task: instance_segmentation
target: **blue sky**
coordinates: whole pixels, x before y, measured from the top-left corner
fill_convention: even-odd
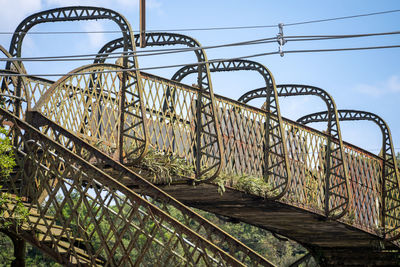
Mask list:
[[[400,153],[400,48],[381,50],[321,53],[276,55],[252,58],[268,67],[274,75],[277,84],[288,83],[306,84],[320,87],[328,91],[334,98],[339,109],[357,109],[373,112],[385,119],[391,129],[395,148]],[[147,0],[147,30],[164,30],[182,28],[197,28],[276,24],[281,22],[288,23],[376,12],[400,8],[400,2],[395,0],[379,1],[363,0],[343,1],[269,1],[255,0],[251,1],[221,0],[184,1],[168,0]],[[111,8],[123,14],[130,22],[134,30],[138,30],[138,1],[132,0],[0,0],[0,32],[12,32],[21,20],[32,13],[47,9],[68,5],[90,5]],[[22,52],[23,56],[43,56],[94,53],[98,51],[105,42],[120,37],[120,34],[97,34],[55,35],[30,35],[25,39]],[[284,35],[339,34],[350,34],[395,31],[400,30],[400,12],[389,14],[337,21],[284,27]],[[263,80],[259,74],[249,72],[214,73],[212,77],[214,92],[236,99],[246,91],[263,86]],[[183,32],[195,38],[204,46],[249,40],[276,36],[278,28],[213,31]],[[344,140],[351,142],[377,154],[381,146],[381,134],[378,127],[369,122],[342,122],[341,127]],[[358,39],[287,43],[283,50],[331,48],[386,45],[400,45],[400,36],[362,38]],[[283,116],[294,119],[311,112],[325,110],[321,100],[315,97],[280,98],[281,109]],[[112,22],[99,20],[87,22],[52,23],[35,26],[31,31],[87,31],[118,30]],[[277,43],[207,50],[208,59],[227,58],[267,52],[278,51]],[[184,53],[165,56],[139,58],[139,67],[145,67],[183,63],[192,63],[196,61],[194,53]],[[29,73],[64,73],[89,62],[57,63],[33,63],[25,64]],[[150,72],[170,78],[177,69],[164,69]],[[11,35],[3,34],[0,38],[0,44],[8,49]],[[192,83],[191,77],[183,82]],[[325,125],[315,125],[321,129]]]

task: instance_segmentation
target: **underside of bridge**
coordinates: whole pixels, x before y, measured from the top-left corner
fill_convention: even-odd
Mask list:
[[[187,185],[176,185],[159,187],[186,205],[224,216],[231,222],[240,221],[248,223],[271,231],[294,240],[298,242],[308,249],[319,262],[323,266],[395,266],[399,264],[399,248],[391,243],[365,232],[359,231],[358,229],[337,221],[328,219],[324,216],[277,201],[271,201],[228,187],[222,195],[218,190],[218,186],[214,184],[202,184],[197,186]]]
[[[275,266],[269,260],[201,216],[190,207],[210,212],[231,223],[244,222],[297,242],[306,248],[320,266],[400,266],[400,177],[389,127],[379,116],[368,112],[337,109],[333,98],[321,88],[296,84],[276,85],[272,73],[260,63],[248,60],[209,60],[199,42],[189,36],[173,33],[149,33],[144,42],[148,46],[184,45],[194,52],[199,64],[185,65],[169,79],[140,71],[135,51],[140,35],[133,35],[129,22],[120,14],[110,9],[78,6],[41,11],[28,17],[19,24],[12,38],[9,51],[0,46],[5,57],[9,58],[5,69],[0,71],[0,119],[2,156],[16,163],[6,171],[0,168],[1,201],[2,231],[9,234],[16,243],[16,252],[28,242],[63,265],[72,266]],[[121,30],[122,37],[105,44],[91,64],[78,67],[56,81],[29,75],[21,59],[22,43],[27,32],[39,23],[107,19],[116,23]],[[218,71],[257,71],[265,83],[265,87],[248,91],[238,101],[214,94],[210,74]],[[382,152],[378,156],[341,140],[340,120],[367,120],[376,123],[382,131]],[[305,116],[295,122],[280,116],[279,97],[315,95],[323,100],[328,110]],[[179,82],[189,74],[197,74],[197,84],[190,86]],[[313,129],[306,123],[326,121],[328,126],[324,132]],[[261,109],[250,105],[248,101],[262,97],[265,103]],[[308,254],[291,266],[307,266]],[[15,264],[23,265],[23,253],[16,253]],[[114,52],[119,58],[116,64],[106,63]]]

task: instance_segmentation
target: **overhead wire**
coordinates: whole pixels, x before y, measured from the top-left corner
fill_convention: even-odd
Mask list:
[[[261,25],[239,26],[217,27],[193,28],[164,29],[158,30],[154,29],[150,30],[145,31],[151,33],[153,32],[168,31],[176,32],[199,31],[204,31],[227,30],[237,30],[250,29],[271,28],[278,27],[280,24],[271,24],[269,25]],[[400,12],[400,9],[391,10],[376,12],[361,14],[330,18],[305,21],[289,23],[284,23],[284,26],[293,26],[325,22],[357,18],[371,16],[387,14],[393,13]],[[46,31],[36,31],[22,32],[24,31],[16,32],[0,32],[0,35],[17,34],[45,34],[43,35],[52,34],[73,34],[102,33],[121,33],[121,30],[110,30],[106,31],[52,31],[54,32]]]
[[[104,59],[109,58],[107,59],[126,57],[131,57],[132,55],[139,56],[148,56],[163,55],[167,54],[187,52],[210,49],[229,47],[237,46],[254,45],[270,43],[273,43],[277,41],[277,37],[272,37],[266,38],[224,44],[217,45],[196,47],[161,49],[156,49],[144,51],[133,51],[113,52],[98,54],[65,55],[60,56],[40,57],[31,57],[9,58],[0,58],[0,61],[78,61],[85,60]],[[289,42],[306,41],[315,41],[341,39],[367,37],[391,35],[395,35],[400,34],[400,31],[393,31],[391,32],[370,33],[362,34],[340,35],[315,35],[293,36],[285,36],[285,40]],[[117,56],[111,56],[113,55],[119,55]]]
[[[173,68],[178,67],[191,66],[204,65],[202,64],[213,63],[235,60],[239,60],[263,56],[279,54],[279,50],[274,52],[261,53],[243,56],[230,58],[215,59],[206,61],[202,61],[194,63],[184,64],[178,64],[158,66],[139,68],[130,68],[118,70],[97,71],[84,73],[73,73],[51,74],[47,73],[41,74],[0,74],[0,76],[22,76],[20,77],[29,76],[72,76],[79,75],[100,73],[121,72],[138,71],[160,69]],[[343,48],[321,49],[299,50],[290,50],[284,52],[286,53],[303,53],[326,52],[331,52],[348,51],[361,50],[384,49],[396,48],[400,48],[400,45],[390,45],[386,46],[381,46],[359,47]]]

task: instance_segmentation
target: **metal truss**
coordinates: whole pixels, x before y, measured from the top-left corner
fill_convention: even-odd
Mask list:
[[[199,65],[197,85],[200,90],[199,97],[197,101],[197,115],[196,142],[197,146],[196,153],[196,179],[199,181],[209,181],[215,179],[221,170],[222,166],[222,153],[223,155],[222,139],[215,106],[215,102],[209,70],[209,63]],[[201,47],[200,43],[191,37],[179,34],[171,33],[147,33],[145,37],[146,46],[184,45],[191,47]],[[120,38],[109,42],[102,47],[99,51],[94,63],[105,62],[108,54],[123,47],[123,40]],[[206,52],[202,48],[194,51],[199,62],[207,62]],[[140,34],[135,34],[134,40],[137,46],[140,44]],[[166,98],[170,98],[171,92],[169,89],[166,94]],[[164,111],[174,108],[164,106]]]
[[[276,85],[279,97],[314,95],[320,97],[326,104],[329,116],[327,120],[327,132],[329,136],[328,143],[326,147],[326,186],[328,190],[325,190],[326,197],[325,200],[325,210],[326,216],[337,218],[342,217],[348,210],[351,197],[351,193],[349,181],[348,167],[344,153],[343,144],[336,105],[332,97],[324,90],[315,86],[292,84],[284,84],[280,85]],[[258,98],[263,98],[267,96],[267,91],[265,87],[249,91],[241,96],[238,100],[240,102],[247,103],[251,100]]]
[[[134,68],[138,68],[137,58],[134,56],[135,44],[132,40],[133,39],[131,26],[127,20],[120,14],[112,10],[104,8],[84,6],[73,6],[48,10],[36,13],[24,19],[17,27],[11,41],[9,52],[13,57],[20,57],[23,41],[26,34],[32,27],[38,24],[52,22],[89,20],[106,19],[114,21],[120,28],[123,36],[124,50],[129,57],[124,57],[122,66],[127,69],[131,64]],[[124,111],[120,115],[119,144],[119,152],[118,157],[121,162],[126,157],[131,155],[123,155],[123,149],[124,139],[133,140],[137,143],[140,143],[138,150],[140,153],[136,155],[136,160],[141,159],[147,151],[148,143],[148,135],[146,127],[146,119],[143,107],[143,93],[142,86],[140,82],[140,72],[136,69],[134,74],[135,78],[132,80],[127,77],[125,72],[122,73],[122,82],[123,84],[120,104],[121,102],[120,110]],[[135,116],[140,121],[134,125],[127,125],[125,115],[135,107],[139,107],[138,112]],[[137,94],[129,94],[125,88],[134,86],[138,87]],[[131,131],[132,128],[139,129],[136,131],[145,133],[141,137],[127,133],[135,133],[135,131]],[[16,87],[16,96],[21,96],[21,86]],[[18,116],[21,108],[17,107],[15,111]],[[10,61],[5,68],[10,69]],[[130,84],[127,80],[131,80]]]
[[[381,151],[383,160],[382,173],[382,186],[381,190],[382,196],[382,214],[381,226],[384,230],[384,236],[390,240],[399,239],[400,237],[400,177],[389,127],[383,119],[377,115],[369,112],[354,110],[338,110],[338,116],[340,121],[358,121],[362,120],[367,121],[371,121],[378,125],[382,133],[382,147]],[[297,121],[305,125],[306,124],[316,122],[325,122],[329,120],[328,116],[329,116],[328,112],[318,112],[301,117]]]
[[[20,93],[27,91],[25,90],[20,91],[22,86],[26,87],[25,86],[25,77],[14,77],[9,81],[3,80],[1,87],[1,93],[9,97],[13,96],[13,99],[8,101],[8,110],[12,110],[10,109],[10,105],[12,101],[12,109],[17,116],[21,116],[20,111],[22,103],[21,99],[24,97],[29,99],[26,93],[23,97]],[[6,63],[10,65],[12,71],[16,71],[18,73],[26,73],[25,69],[22,63],[20,65],[13,61]],[[8,58],[12,58],[11,54],[2,46],[0,44],[0,51]],[[11,90],[7,90],[11,88],[7,85],[8,83],[12,83],[14,88]]]
[[[35,112],[27,114],[36,122],[36,126],[44,126],[43,133],[4,110],[0,108],[0,125],[8,125],[11,137],[16,137],[20,142],[13,147],[18,167],[9,181],[1,181],[4,190],[13,195],[20,196],[30,215],[21,227],[10,230],[35,245],[61,263],[82,266],[92,265],[134,266],[151,263],[158,266],[177,265],[232,266],[273,266],[261,256],[212,224],[127,168],[48,119]],[[105,166],[114,170],[119,178],[125,177],[133,182],[146,196],[140,196],[104,172]],[[9,202],[6,217],[11,220],[17,217],[13,204]],[[96,162],[96,167],[88,162]],[[216,244],[210,243],[212,239]]]
[[[267,120],[265,123],[265,142],[264,159],[266,168],[264,171],[264,175],[267,180],[270,175],[274,177],[278,177],[279,181],[271,191],[272,194],[271,199],[277,199],[281,197],[287,192],[291,179],[285,136],[283,131],[282,120],[279,108],[278,97],[273,76],[267,68],[261,64],[253,61],[245,60],[230,60],[226,61],[209,63],[211,72],[235,71],[246,70],[257,71],[262,75],[265,81],[267,90],[266,99],[267,111]],[[172,80],[180,81],[189,74],[196,73],[200,70],[198,66],[185,66],[179,70],[173,75]],[[282,166],[282,169],[278,169]]]

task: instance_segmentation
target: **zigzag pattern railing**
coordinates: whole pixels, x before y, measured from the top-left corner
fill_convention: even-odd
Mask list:
[[[382,147],[381,151],[383,160],[382,172],[381,176],[383,181],[378,180],[373,184],[371,184],[371,188],[381,186],[382,197],[379,202],[376,197],[376,205],[380,207],[376,212],[381,212],[380,226],[385,237],[389,239],[398,239],[400,236],[400,177],[389,127],[384,120],[377,115],[369,112],[353,110],[338,110],[338,116],[341,121],[351,121],[366,120],[374,122],[378,125],[382,133]],[[314,122],[324,122],[328,120],[328,112],[318,112],[301,117],[297,121],[303,124],[306,124]],[[358,205],[360,210],[367,203],[358,202],[352,205]],[[353,176],[352,183],[357,182],[357,175],[353,173],[352,178]],[[373,207],[373,201],[368,205]],[[348,155],[351,161],[351,154],[346,154]],[[371,192],[370,196],[375,194]],[[363,199],[367,199],[366,195]]]
[[[7,181],[1,181],[4,189],[8,189],[9,194],[21,197],[31,214],[23,224],[12,231],[40,248],[62,264],[122,266],[130,266],[150,263],[159,266],[174,265],[203,266],[230,266],[255,265],[272,266],[266,260],[204,219],[120,164],[60,127],[41,116],[36,118],[36,122],[46,124],[43,130],[58,142],[52,140],[5,110],[0,109],[0,125],[7,127],[12,138],[18,140],[14,148],[18,168],[13,176]],[[118,172],[119,177],[126,177],[139,187],[147,197],[143,197],[132,191],[99,169],[109,166]],[[8,217],[11,221],[16,216],[11,202],[6,208]],[[150,197],[158,202],[150,203]],[[99,166],[93,166],[89,161]],[[207,240],[213,240],[214,244]]]
[[[290,84],[284,84],[282,85],[277,85],[278,96],[284,97],[306,95],[314,95],[320,97],[326,104],[329,116],[327,131],[330,137],[326,146],[326,162],[325,166],[326,174],[326,179],[325,184],[327,188],[325,191],[325,212],[328,217],[337,218],[342,217],[347,211],[349,206],[349,202],[351,198],[351,192],[349,182],[349,174],[348,174],[344,151],[336,105],[332,97],[324,90],[314,86]],[[253,99],[263,98],[267,95],[266,88],[259,88],[247,92],[240,97],[238,101],[246,103]],[[332,141],[337,139],[337,143]]]

